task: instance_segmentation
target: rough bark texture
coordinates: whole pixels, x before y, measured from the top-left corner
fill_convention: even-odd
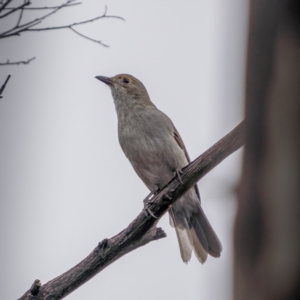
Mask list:
[[[155,227],[158,221],[167,211],[171,205],[199,180],[224,159],[242,146],[244,139],[244,124],[243,122],[189,165],[183,169],[181,176],[181,180],[174,178],[159,194],[155,196],[149,208],[157,218],[153,218],[151,215],[141,212],[137,217],[127,228],[111,239],[104,239],[84,260],[68,271],[43,285],[40,284],[39,280],[36,280],[32,286],[19,300],[32,299],[39,300],[62,299],[101,271],[109,265],[124,255],[152,241],[165,237],[165,233],[159,228]]]
[[[242,181],[240,190],[235,230],[235,299],[239,300],[248,299],[264,300],[275,299],[300,299],[300,293],[300,191],[300,39],[300,1],[260,0],[251,0],[250,5],[250,21],[246,92],[246,134]]]

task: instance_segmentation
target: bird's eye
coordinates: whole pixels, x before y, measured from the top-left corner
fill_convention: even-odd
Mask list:
[[[123,80],[124,83],[128,84],[130,82],[129,79],[125,78]]]

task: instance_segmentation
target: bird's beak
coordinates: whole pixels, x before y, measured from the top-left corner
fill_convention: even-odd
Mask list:
[[[95,78],[110,86],[114,85],[113,84],[113,82],[111,78],[103,76],[96,76]]]

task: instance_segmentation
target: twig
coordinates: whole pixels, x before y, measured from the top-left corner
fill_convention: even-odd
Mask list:
[[[75,23],[68,25],[59,26],[55,27],[37,28],[28,29],[28,31],[41,31],[52,30],[63,29],[72,27],[88,23],[101,19],[106,18],[116,18],[125,21],[125,19],[121,17],[117,16],[107,15],[102,15],[89,20],[84,21]]]
[[[3,96],[1,96],[3,91],[4,91],[5,88],[7,83],[9,80],[11,76],[12,75],[8,75],[7,79],[6,80],[0,89],[0,98],[3,98]]]
[[[5,10],[5,7],[13,0],[6,0],[8,1],[4,2],[0,8],[0,14],[4,8]]]
[[[169,207],[200,179],[216,166],[224,159],[242,146],[244,142],[244,121],[214,145],[184,169],[180,180],[176,177],[164,187],[160,193],[153,198],[153,202],[149,207],[158,219],[147,216],[142,211],[137,217],[127,228],[111,239],[105,239],[81,262],[71,269],[40,287],[38,295],[34,298],[35,300],[50,299],[62,299],[79,287],[112,263],[126,254],[154,240],[162,238],[166,236],[162,229],[155,227],[158,220],[168,211]],[[32,299],[28,290],[19,300],[23,300]]]
[[[23,9],[24,11],[25,7],[26,6],[32,4],[29,2],[25,2],[27,3],[24,3],[18,7],[12,8],[5,8],[5,10],[11,10],[5,14],[2,15],[1,14],[0,19],[5,17],[21,9]]]
[[[82,34],[75,30],[74,28],[70,27],[69,26],[70,30],[71,30],[80,36],[89,40],[100,44],[105,47],[109,47],[109,46],[105,44],[101,41],[90,38],[89,37]]]
[[[7,62],[3,63],[0,63],[0,66],[13,65],[28,64],[33,60],[37,57],[34,57],[29,59],[25,61],[10,62],[8,59]]]
[[[55,9],[59,7],[60,6],[54,6],[52,7],[49,6],[45,7],[32,7],[24,8],[24,10],[40,10]],[[70,6],[68,7],[78,5],[82,4],[82,2],[77,2],[75,3],[71,3],[66,6]],[[15,8],[11,7],[9,8],[5,8],[2,10],[6,10],[17,9],[19,8]]]
[[[24,8],[21,8],[20,14],[18,19],[16,27],[17,26],[18,27],[19,26],[22,19]],[[31,2],[26,2],[26,0],[24,2],[24,4],[29,3]]]
[[[107,9],[105,6],[105,11],[103,15],[101,16],[95,17],[95,18],[79,22],[76,22],[72,24],[60,26],[40,28],[29,28],[29,26],[32,27],[32,24],[37,25],[36,22],[40,22],[51,15],[67,5],[68,4],[65,4],[50,13],[45,15],[44,16],[31,21],[24,24],[20,26],[16,26],[13,28],[4,32],[0,33],[0,38],[6,38],[10,36],[17,35],[18,35],[22,32],[27,31],[40,31],[53,30],[70,28],[76,26],[85,24],[96,21],[97,20],[105,18],[114,18],[119,19],[124,21],[125,19],[119,16],[107,15],[106,16]]]
[[[54,30],[63,29],[69,29],[78,35],[84,38],[97,43],[105,47],[110,47],[102,42],[102,41],[91,38],[77,31],[73,27],[85,24],[96,21],[100,19],[107,18],[114,18],[124,20],[124,18],[117,16],[107,15],[107,6],[105,6],[104,13],[100,16],[87,20],[79,22],[75,22],[71,24],[67,25],[47,27],[41,28],[32,28],[39,24],[44,20],[63,8],[76,5],[81,3],[71,3],[77,0],[69,0],[65,3],[59,6],[47,7],[36,7],[32,8],[28,7],[24,7],[31,4],[29,1],[25,0],[26,2],[18,7],[14,8],[7,8],[12,10],[0,17],[0,19],[16,11],[20,10],[20,15],[16,24],[13,28],[7,30],[1,33],[0,34],[0,39],[15,36],[21,35],[21,33],[26,32]],[[40,17],[20,25],[22,18],[24,9],[51,9],[52,11]]]
[[[0,33],[0,38],[5,38],[10,36],[17,35],[21,32],[24,31],[24,28],[28,29],[30,25],[31,28],[32,24],[38,25],[36,23],[41,21],[45,19],[55,13],[59,10],[63,8],[68,6],[69,3],[75,1],[73,0],[68,0],[68,1],[60,6],[59,6],[49,13],[48,13],[41,17],[34,20],[32,20],[20,26],[17,24],[11,29],[4,32]],[[21,29],[22,27],[22,31],[17,29]]]

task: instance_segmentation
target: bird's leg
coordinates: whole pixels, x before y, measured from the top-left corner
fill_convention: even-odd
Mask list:
[[[178,169],[176,169],[176,174],[180,182],[183,184],[183,182],[181,178],[181,174],[183,174],[182,170]]]
[[[154,191],[151,191],[143,201],[144,203],[144,209],[143,209],[146,217],[148,212],[153,218],[157,218],[147,206],[153,202],[153,199],[158,192],[158,190]]]

